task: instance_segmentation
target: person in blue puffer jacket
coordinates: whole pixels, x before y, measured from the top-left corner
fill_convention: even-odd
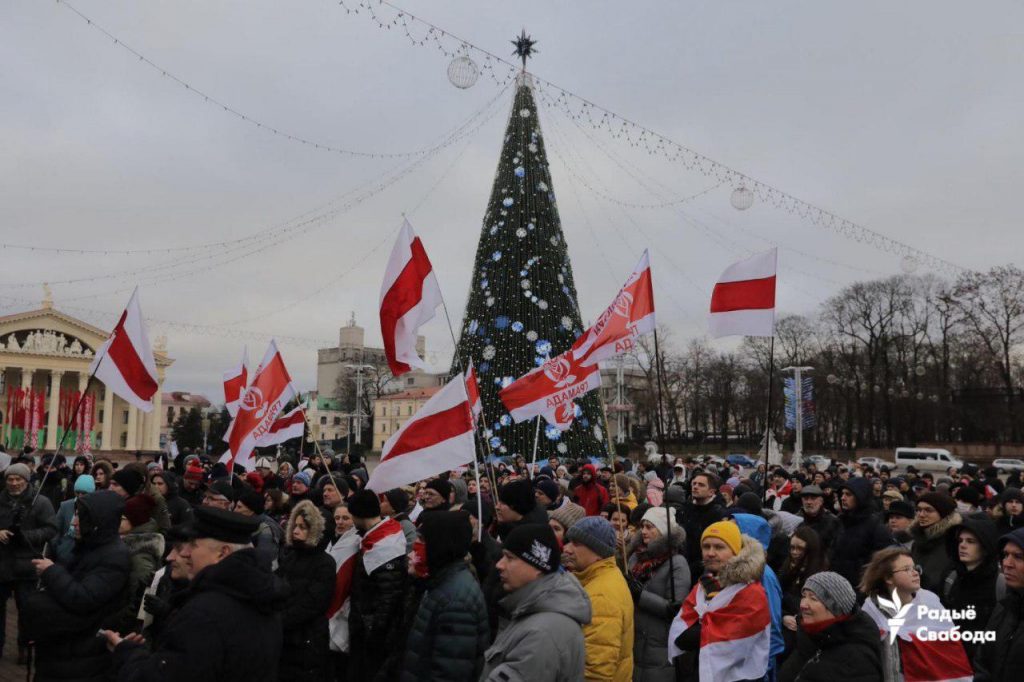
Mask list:
[[[777,672],[777,657],[784,651],[785,647],[782,631],[782,588],[777,576],[773,569],[766,564],[762,576],[761,583],[767,595],[769,607],[771,614],[771,635],[769,655],[769,665],[765,680],[771,682],[775,680]],[[763,517],[742,513],[734,513],[731,517],[738,526],[742,534],[752,537],[762,544],[766,552],[771,541],[772,531],[770,524]]]

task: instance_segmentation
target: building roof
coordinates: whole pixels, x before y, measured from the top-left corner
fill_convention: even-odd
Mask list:
[[[162,392],[162,401],[164,406],[171,404],[177,405],[179,404],[196,406],[197,407],[208,407],[212,405],[211,401],[201,394],[184,391],[175,391],[171,392]]]
[[[376,399],[376,401],[408,400],[429,398],[439,391],[443,387],[439,386],[431,386],[433,387],[416,388],[396,393],[383,395]]]

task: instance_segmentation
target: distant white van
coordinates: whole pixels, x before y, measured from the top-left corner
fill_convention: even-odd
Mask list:
[[[950,467],[963,468],[963,462],[955,457],[946,449],[934,448],[908,448],[897,448],[895,452],[895,465],[904,469],[911,465],[920,471],[945,472]]]

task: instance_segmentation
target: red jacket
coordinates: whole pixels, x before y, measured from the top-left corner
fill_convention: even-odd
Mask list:
[[[574,488],[573,493],[576,503],[583,507],[588,516],[598,516],[603,508],[609,503],[609,494],[606,488],[599,483],[596,468],[591,464],[585,464],[582,469],[590,472],[592,477],[590,483],[581,483]]]

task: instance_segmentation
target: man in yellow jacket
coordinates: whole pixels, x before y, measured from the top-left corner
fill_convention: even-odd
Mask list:
[[[633,601],[627,584],[615,561],[616,535],[610,523],[602,517],[591,516],[581,519],[566,532],[563,553],[564,562],[577,578],[590,598],[593,618],[583,629],[585,644],[585,681],[590,682],[630,682],[633,670],[634,617]]]

